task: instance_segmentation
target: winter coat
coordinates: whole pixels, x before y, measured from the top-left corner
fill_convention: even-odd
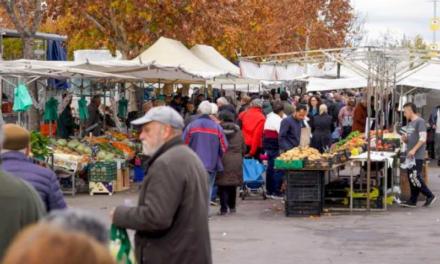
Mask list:
[[[264,127],[263,136],[263,146],[264,150],[279,150],[279,143],[278,141],[281,124],[283,118],[281,117],[277,114],[273,112],[267,115]]]
[[[45,212],[44,206],[39,196],[34,189],[34,188],[24,181],[16,177],[2,171],[0,171],[0,206],[1,210],[0,225],[0,261],[2,258],[7,248],[19,232],[28,225],[38,222],[39,219],[44,216]]]
[[[71,108],[68,104],[59,117],[57,123],[57,136],[61,138],[67,139],[74,134],[75,123],[71,110]]]
[[[440,105],[435,107],[434,107],[430,115],[429,119],[429,123],[431,127],[436,126],[437,122],[438,114],[438,110],[440,109]]]
[[[279,138],[279,146],[281,151],[287,151],[291,149],[300,145],[301,135],[301,130],[303,126],[304,126],[302,121],[296,119],[291,116],[288,117],[282,120],[280,129]]]
[[[224,135],[222,127],[206,115],[202,115],[197,119],[190,123],[185,129],[183,133],[183,141],[199,156],[208,172],[218,172],[223,170],[223,166],[221,160],[228,147],[227,141]]]
[[[101,135],[102,123],[102,117],[97,106],[92,103],[90,103],[88,107],[89,118],[87,119],[86,124],[86,129],[96,125],[96,127],[90,131],[94,136],[98,136]]]
[[[231,104],[227,104],[229,105],[224,105],[220,107],[219,106],[219,111],[218,111],[219,113],[223,111],[226,111],[232,114],[234,118],[235,121],[237,115],[236,114],[235,107]]]
[[[217,185],[222,186],[238,186],[242,185],[243,181],[242,159],[244,154],[245,147],[243,138],[240,129],[236,124],[232,123],[223,123],[222,126],[227,139],[229,144],[228,150],[226,152],[222,160],[224,168],[223,172],[218,174],[216,180]]]
[[[149,161],[149,169],[142,183],[139,194],[138,206],[134,207],[121,206],[116,208],[113,218],[113,224],[119,227],[135,230],[135,250],[138,263],[171,264],[188,264],[199,263],[208,264],[212,263],[209,229],[208,224],[208,175],[201,161],[191,149],[184,145],[181,139],[176,137],[162,146],[152,157]]]
[[[360,104],[360,103],[356,105],[356,106],[353,113],[353,120],[352,131],[358,131],[362,133],[366,132],[365,131],[366,121],[367,115],[368,117],[367,108]]]
[[[246,145],[250,147],[249,155],[254,156],[257,152],[257,150],[262,148],[262,141],[265,118],[261,108],[255,107],[251,107],[246,111],[241,113],[238,119],[242,125],[242,129],[244,140]]]
[[[314,121],[312,127],[312,132],[313,136],[311,141],[311,145],[312,147],[317,149],[321,152],[324,152],[325,149],[330,147],[331,143],[331,134],[334,129],[334,126],[332,120],[332,116],[331,116],[327,114],[322,114],[324,115],[318,115],[314,117]]]
[[[33,186],[39,194],[48,211],[67,208],[63,197],[58,180],[54,172],[48,169],[35,164],[23,153],[15,151],[4,152],[1,156],[2,162],[2,169],[27,182]]]

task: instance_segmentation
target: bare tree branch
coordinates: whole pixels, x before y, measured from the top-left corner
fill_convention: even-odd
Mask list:
[[[35,0],[35,3],[36,7],[34,13],[34,19],[32,25],[30,29],[30,33],[33,35],[35,34],[39,27],[42,21],[43,17],[43,12],[41,4],[41,0]]]

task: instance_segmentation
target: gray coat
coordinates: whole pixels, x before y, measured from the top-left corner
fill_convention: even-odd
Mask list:
[[[136,256],[138,263],[171,264],[177,263],[182,264],[208,264],[212,263],[210,240],[208,224],[208,175],[202,163],[193,151],[182,143],[181,138],[174,138],[159,149],[149,162],[149,168],[140,189],[138,207],[117,207],[114,213],[113,223],[119,227],[136,230],[135,240]]]

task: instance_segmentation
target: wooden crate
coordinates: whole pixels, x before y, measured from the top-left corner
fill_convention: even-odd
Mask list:
[[[114,181],[112,182],[89,182],[89,191],[90,195],[99,194],[106,194],[111,196],[113,194],[114,190]]]
[[[130,181],[129,168],[127,167],[123,167],[125,168],[118,169],[117,172],[117,176],[115,188],[114,192],[119,192],[128,190],[130,187]]]

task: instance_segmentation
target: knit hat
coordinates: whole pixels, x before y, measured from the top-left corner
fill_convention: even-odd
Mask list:
[[[26,129],[19,126],[20,125],[12,124],[8,124],[10,123],[3,125],[4,134],[4,138],[3,149],[8,150],[21,150],[26,148],[29,147],[30,139],[30,134]]]

